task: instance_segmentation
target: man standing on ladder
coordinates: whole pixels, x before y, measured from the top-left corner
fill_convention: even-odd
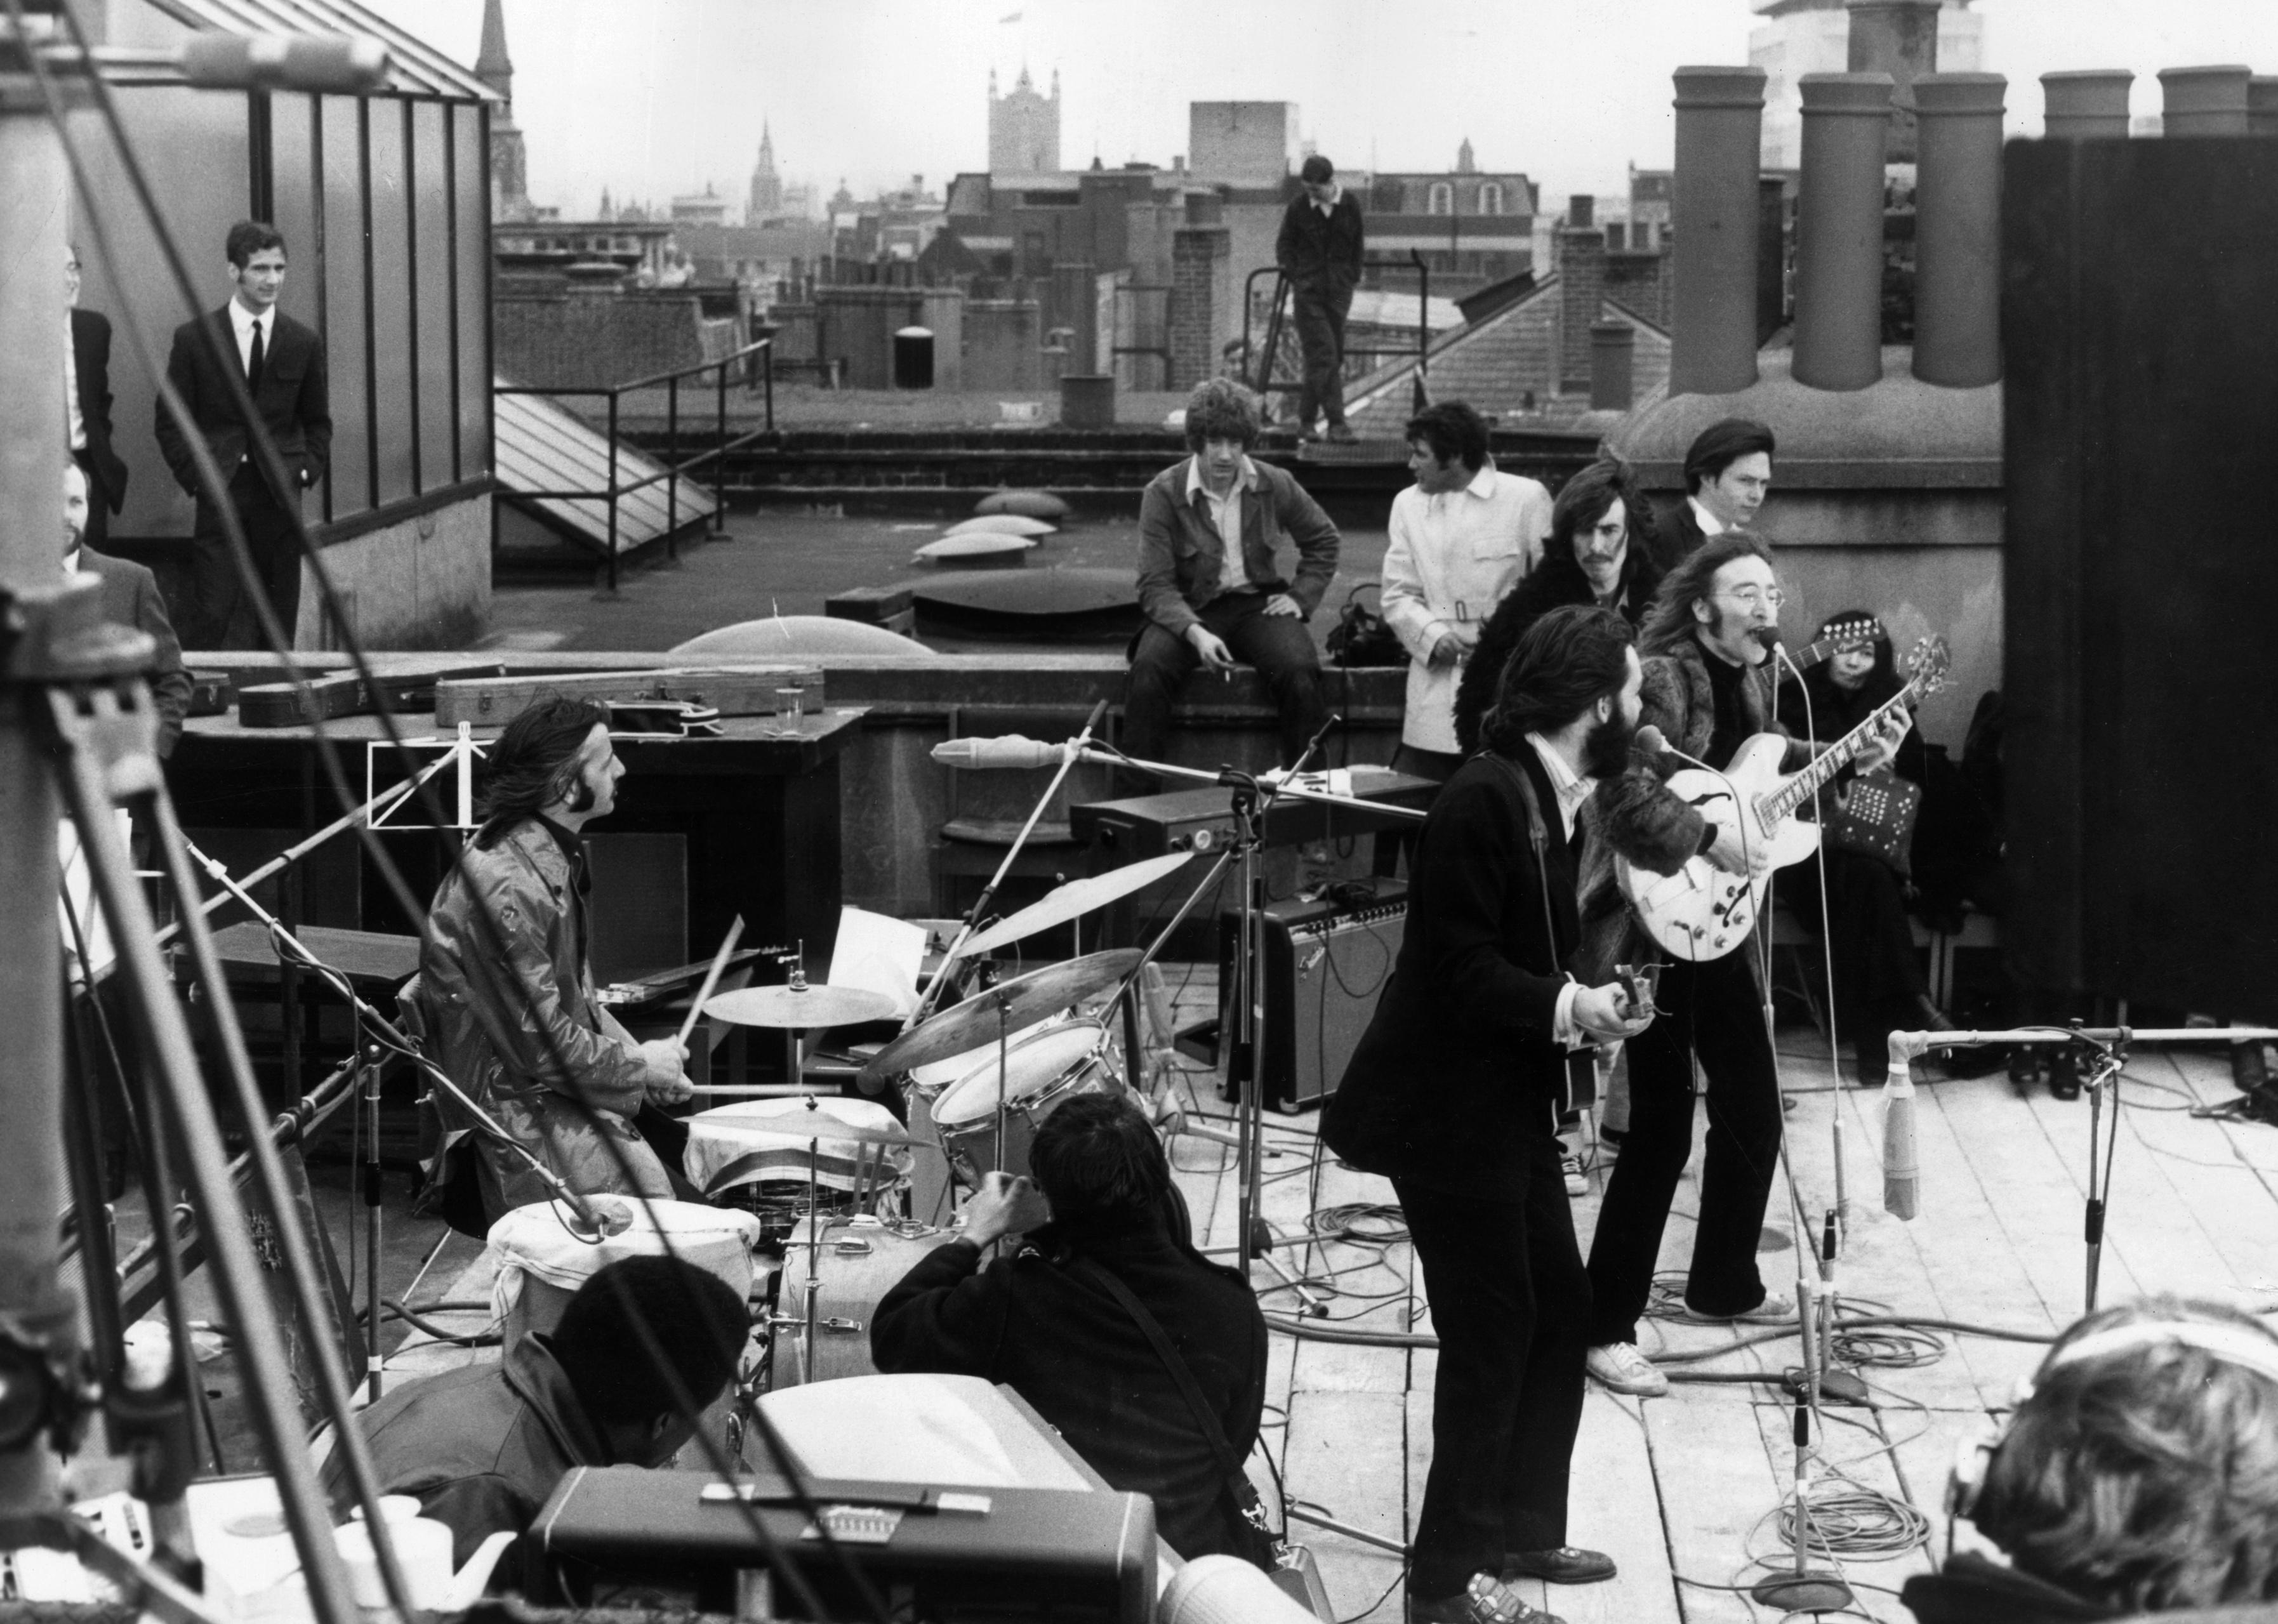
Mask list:
[[[1326,439],[1349,444],[1358,438],[1345,421],[1342,384],[1345,322],[1362,267],[1365,227],[1359,202],[1337,185],[1332,163],[1317,153],[1306,158],[1301,170],[1302,192],[1288,203],[1277,239],[1276,261],[1294,292],[1294,320],[1303,355],[1303,376],[1297,415],[1299,432],[1317,436],[1316,417],[1326,415]]]

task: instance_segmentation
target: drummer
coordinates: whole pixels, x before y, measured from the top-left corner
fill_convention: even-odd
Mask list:
[[[576,1192],[702,1199],[677,1170],[686,1132],[658,1108],[690,1099],[686,1048],[674,1037],[638,1042],[596,999],[588,960],[587,869],[581,829],[615,809],[616,785],[626,770],[611,746],[607,710],[590,702],[555,697],[513,717],[490,751],[480,828],[437,893],[424,934],[420,975],[407,991],[421,1014],[432,1060],[523,1147]],[[516,1207],[550,1198],[550,1189],[523,1154],[479,1130],[471,1136],[485,1224]],[[478,1128],[440,1090],[435,1106],[448,1132]],[[448,1156],[437,1160],[430,1192],[451,1178]]]
[[[1128,1095],[1118,1092],[1071,1098],[1040,1125],[1029,1156],[1036,1183],[994,1171],[967,1205],[963,1236],[928,1254],[880,1303],[873,1319],[872,1353],[881,1372],[967,1374],[1012,1385],[1113,1488],[1154,1498],[1158,1532],[1183,1559],[1223,1552],[1260,1561],[1264,1544],[1236,1506],[1213,1443],[1148,1334],[1102,1276],[1117,1280],[1168,1336],[1237,1462],[1254,1446],[1262,1413],[1266,1351],[1265,1324],[1246,1279],[1193,1250],[1185,1211],[1155,1131]],[[982,1248],[998,1239],[1030,1232],[1026,1246],[982,1269]]]

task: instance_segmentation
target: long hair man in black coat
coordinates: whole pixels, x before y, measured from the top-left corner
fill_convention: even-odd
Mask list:
[[[1407,1219],[1440,1340],[1432,1461],[1410,1574],[1410,1618],[1441,1624],[1541,1620],[1506,1587],[1521,1575],[1576,1583],[1612,1577],[1610,1559],[1566,1544],[1568,1471],[1582,1403],[1590,1297],[1561,1171],[1554,1107],[1570,1047],[1642,1033],[1651,1015],[1632,1009],[1619,985],[1581,987],[1564,969],[1578,943],[1580,812],[1599,781],[1623,773],[1637,720],[1641,674],[1629,625],[1613,610],[1565,606],[1538,619],[1514,651],[1477,753],[1447,782],[1424,824],[1412,870],[1404,943],[1375,1016],[1325,1115],[1323,1138],[1342,1159],[1390,1178]]]

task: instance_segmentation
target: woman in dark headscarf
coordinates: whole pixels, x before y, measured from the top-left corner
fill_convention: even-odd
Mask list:
[[[1932,1002],[1913,939],[1902,874],[1881,858],[1822,842],[1825,873],[1825,926],[1832,965],[1838,1027],[1856,1041],[1860,1080],[1873,1086],[1884,1080],[1890,1032],[1949,1024]],[[1781,686],[1777,716],[1793,735],[1830,743],[1844,736],[1900,690],[1890,637],[1873,614],[1850,609],[1820,627],[1820,639],[1851,632],[1871,634],[1872,642],[1840,653]],[[1805,928],[1816,935],[1822,931],[1820,862],[1815,858],[1779,871],[1776,888]],[[1892,767],[1894,774],[1919,787],[1926,782],[1925,752],[1919,729],[1909,728]],[[1853,781],[1847,774],[1822,799],[1847,795]]]

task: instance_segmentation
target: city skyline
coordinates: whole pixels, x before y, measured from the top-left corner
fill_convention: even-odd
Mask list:
[[[1669,72],[1685,63],[1745,62],[1755,15],[1748,0],[1518,0],[1429,27],[1387,27],[1393,11],[1372,0],[1249,0],[1237,10],[1184,0],[859,0],[826,9],[767,0],[654,0],[636,9],[585,0],[505,0],[517,121],[527,139],[531,199],[573,215],[593,209],[601,191],[656,205],[710,186],[731,200],[745,194],[766,119],[784,183],[868,196],[921,174],[936,194],[956,172],[986,168],[988,72],[1009,84],[1025,63],[1042,82],[1057,68],[1063,86],[1062,162],[1072,169],[1135,160],[1166,166],[1185,150],[1187,103],[1199,100],[1295,101],[1304,135],[1348,170],[1452,169],[1458,143],[1469,138],[1482,166],[1525,172],[1541,185],[1546,207],[1571,193],[1621,194],[1629,165],[1664,168],[1671,160]],[[2037,131],[2041,72],[2116,65],[2136,71],[2135,111],[2157,113],[2159,68],[2227,60],[2278,72],[2278,8],[2258,0],[1976,0],[1985,24],[1987,67],[2010,77],[2012,133]],[[462,61],[473,62],[484,0],[370,0],[375,10]],[[1369,64],[1365,94],[1351,93],[1357,55]]]

